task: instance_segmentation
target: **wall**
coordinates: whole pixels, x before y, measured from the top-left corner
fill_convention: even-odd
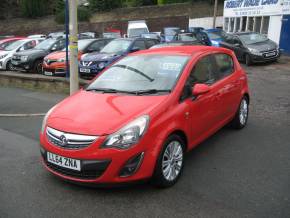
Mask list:
[[[271,16],[270,18],[268,34],[268,38],[272,40],[278,44],[279,44],[280,40],[281,27],[282,23],[281,21],[282,17],[283,16],[277,15],[279,16]]]
[[[205,17],[203,18],[199,18],[189,19],[189,27],[203,27],[207,29],[209,29],[213,27],[213,17]],[[222,16],[218,16],[216,20],[216,27],[223,27],[223,18]]]

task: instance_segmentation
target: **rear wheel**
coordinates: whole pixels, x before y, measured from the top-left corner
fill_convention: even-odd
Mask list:
[[[252,62],[251,58],[249,54],[245,54],[245,63],[248,67],[249,66],[253,63]]]
[[[33,72],[38,74],[42,74],[42,60],[36,60],[34,64],[33,71]]]
[[[181,174],[183,169],[184,157],[184,152],[185,144],[181,137],[177,135],[171,135],[165,142],[162,150],[160,154],[156,165],[155,170],[153,177],[153,182],[157,187],[164,188],[169,187],[175,184],[179,178]]]
[[[232,120],[230,124],[231,126],[232,127],[236,129],[241,129],[245,127],[247,123],[249,111],[249,101],[247,97],[245,96],[241,99],[240,105],[233,120]]]

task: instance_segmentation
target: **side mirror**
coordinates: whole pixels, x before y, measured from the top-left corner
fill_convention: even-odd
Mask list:
[[[194,96],[198,96],[209,92],[211,88],[209,88],[211,87],[205,84],[195,84],[193,88],[192,89],[192,95]]]
[[[137,47],[133,47],[130,51],[131,52],[136,52],[140,50],[141,49]]]

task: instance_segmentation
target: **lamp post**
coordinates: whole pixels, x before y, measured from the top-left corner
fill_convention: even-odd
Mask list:
[[[215,0],[214,7],[213,23],[213,28],[216,28],[216,22],[217,12],[218,4],[218,0]]]

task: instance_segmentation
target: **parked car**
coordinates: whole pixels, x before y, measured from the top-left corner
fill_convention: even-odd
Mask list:
[[[83,33],[79,33],[78,38],[79,39],[92,39],[96,38],[96,33],[94,32],[81,32]]]
[[[63,31],[58,31],[60,32],[55,32],[49,33],[47,37],[50,38],[65,38],[66,37],[66,33]]]
[[[236,33],[232,35],[228,35],[224,41],[220,43],[221,46],[230,49],[234,51],[237,57],[241,61],[245,61],[246,65],[250,65],[253,63],[273,61],[277,60],[280,56],[280,51],[278,46],[276,43],[269,39],[264,35],[258,33],[252,32],[244,32],[242,33]]]
[[[62,51],[54,52],[50,54],[49,54],[45,57],[42,65],[43,67],[43,74],[48,76],[61,75],[65,75],[66,73],[66,49],[65,47]],[[87,39],[79,40],[78,43],[78,59],[80,60],[81,56],[84,54],[88,53],[97,52],[99,51],[107,44],[113,39]]]
[[[79,71],[80,75],[87,76],[94,76],[100,72],[106,67],[115,61],[127,55],[127,54],[141,50],[147,49],[156,44],[158,44],[158,41],[154,39],[138,38],[119,38],[121,39],[116,39],[107,44],[100,52],[97,52],[83,55],[79,63]]]
[[[185,43],[183,42],[167,42],[163,43],[157,44],[151,47],[150,48],[150,49],[161,48],[165,47],[180,46],[189,46]]]
[[[37,38],[35,39],[41,38],[45,39],[48,37],[46,35],[42,34],[33,34],[35,35],[30,35],[26,37],[29,38]]]
[[[21,51],[14,54],[12,58],[12,64],[14,68],[21,70],[28,71],[32,71],[32,72],[41,74],[42,72],[42,63],[45,56],[46,56],[50,53],[61,50],[65,47],[65,39],[61,38],[48,38],[40,43],[32,49],[30,49],[26,51]]]
[[[14,70],[14,68],[12,64],[12,57],[14,54],[15,53],[19,51],[23,51],[34,48],[38,43],[42,41],[42,39],[27,39],[29,38],[15,41],[4,48],[4,50],[0,51],[0,69],[5,70]]]
[[[9,38],[1,39],[0,42],[0,51],[5,49],[5,47],[9,46],[11,44],[16,41],[21,40],[26,38],[24,37],[11,37],[13,38]]]
[[[118,61],[104,71],[86,88],[69,97],[49,110],[43,121],[40,136],[40,149],[43,163],[47,170],[57,176],[70,181],[93,184],[107,183],[111,184],[137,181],[151,178],[156,185],[163,187],[173,186],[181,176],[184,164],[184,154],[194,148],[200,143],[227,124],[237,129],[241,129],[246,126],[248,117],[249,93],[246,75],[232,51],[222,48],[203,46],[184,46],[182,47],[169,47],[142,51],[131,54]]]
[[[194,33],[189,32],[185,32],[183,33],[179,33],[175,35],[171,41],[172,42],[176,43],[177,42],[181,42],[188,45],[207,45],[203,38],[198,38],[196,34]]]
[[[154,39],[159,41],[160,42],[161,42],[161,38],[159,34],[157,33],[148,33],[146,34],[142,34],[141,37],[144,38]]]
[[[127,37],[131,38],[134,37],[139,37],[143,34],[145,34],[149,33],[149,30],[147,25],[145,21],[146,20],[138,20],[136,21],[129,21],[128,24],[127,33]]]
[[[227,35],[226,32],[225,32],[221,29],[208,29],[206,30],[202,31],[206,33],[210,41],[212,46],[220,47],[220,42],[224,41]]]
[[[167,27],[163,28],[163,33],[161,35],[163,39],[164,42],[168,42],[172,41],[175,35],[181,32],[181,29],[178,27]]]

